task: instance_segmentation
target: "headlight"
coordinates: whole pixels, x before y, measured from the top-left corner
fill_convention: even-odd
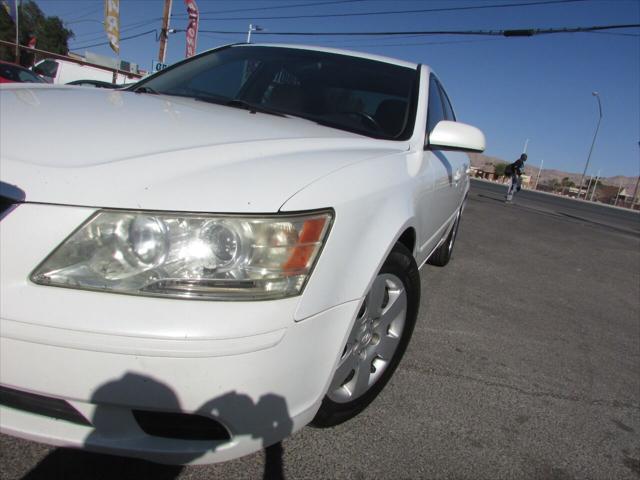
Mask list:
[[[101,210],[94,214],[54,251],[31,275],[31,280],[38,284],[91,290],[154,296],[227,300],[256,300],[280,298],[299,294],[306,282],[328,233],[332,218],[329,212],[289,216],[249,217]]]

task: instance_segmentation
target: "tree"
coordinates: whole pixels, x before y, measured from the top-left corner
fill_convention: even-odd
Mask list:
[[[494,171],[497,178],[501,177],[505,175],[505,169],[507,165],[506,163],[496,163],[494,166]]]
[[[568,178],[570,177],[565,177],[561,180],[560,185],[562,186],[562,190],[563,194],[570,189],[570,188],[575,187],[575,183]]]
[[[37,41],[37,48],[43,50],[64,55],[68,54],[68,41],[75,36],[73,31],[65,28],[61,19],[56,16],[46,16],[34,1],[28,0],[19,4],[19,43],[26,46],[33,36]],[[0,40],[15,42],[15,24],[4,8],[0,8]],[[2,45],[0,49],[0,60],[15,61],[14,48]],[[32,65],[37,58],[30,52],[21,49],[20,64],[27,66]]]
[[[551,190],[552,191],[557,191],[561,186],[560,182],[558,182],[558,180],[554,178],[547,180],[546,184]]]

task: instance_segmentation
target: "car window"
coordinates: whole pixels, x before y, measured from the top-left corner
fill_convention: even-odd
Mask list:
[[[28,70],[18,66],[5,64],[0,64],[0,76],[15,82],[37,82],[41,83],[44,81]]]
[[[13,81],[18,81],[18,79],[14,68],[8,65],[0,65],[0,76]]]
[[[431,132],[437,123],[446,119],[445,113],[438,83],[435,77],[431,74],[429,85],[428,111],[427,118],[427,135]]]
[[[41,83],[44,81],[36,75],[31,72],[27,70],[23,70],[19,69],[17,71],[18,77],[20,82],[24,82]]]
[[[258,66],[256,65],[249,65],[243,58],[223,64],[217,65],[213,68],[204,69],[195,74],[182,89],[203,92],[209,95],[213,96],[229,98],[235,98],[237,94],[244,84],[250,72]]]
[[[301,117],[329,126],[380,138],[403,139],[411,135],[409,118],[414,112],[417,70],[384,62],[332,53],[290,48],[255,46],[225,47],[169,68],[138,84],[135,88],[145,92],[144,87],[156,93],[193,97],[198,99],[228,103],[232,100],[239,100],[235,105],[255,105],[272,111]]]
[[[44,60],[44,61],[33,67],[33,71],[40,75],[47,76],[45,77],[55,78],[57,73],[58,67],[58,63],[53,60]]]
[[[453,108],[444,88],[441,83],[437,81],[440,93],[441,98],[443,102],[445,118],[447,120],[456,121],[455,112],[454,114]]]

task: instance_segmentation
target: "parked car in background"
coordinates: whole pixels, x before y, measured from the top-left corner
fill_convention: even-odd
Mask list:
[[[109,83],[113,83],[113,72],[106,68],[100,68],[96,66],[85,65],[67,60],[55,59],[45,59],[34,65],[33,71],[44,78],[45,82],[56,84],[67,84],[73,81],[80,80],[96,80]],[[127,82],[131,82],[132,78],[122,74],[117,74],[115,80],[115,84],[123,84]]]
[[[76,81],[68,82],[67,85],[84,86],[94,88],[103,88],[112,89],[121,88],[125,86],[97,80],[74,80]]]
[[[237,458],[272,444],[310,423],[327,428],[351,419],[370,404],[390,379],[410,341],[420,305],[420,269],[426,262],[443,267],[450,260],[468,190],[468,151],[483,151],[486,139],[478,129],[458,122],[441,82],[427,65],[350,51],[300,46],[243,44],[222,47],[193,57],[142,80],[127,90],[0,87],[0,150],[3,208],[0,235],[0,342],[0,428],[4,433],[47,443],[142,458],[165,463],[207,463]],[[55,109],[59,123],[40,112]]]
[[[0,61],[0,83],[20,83],[24,82],[33,83],[44,83],[43,80],[28,69],[16,64]]]

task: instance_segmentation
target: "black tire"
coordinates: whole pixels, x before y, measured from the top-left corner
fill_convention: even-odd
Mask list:
[[[337,402],[331,399],[329,391],[325,396],[319,410],[311,423],[313,427],[324,428],[331,427],[344,422],[356,416],[370,404],[382,390],[393,374],[406,350],[414,328],[420,303],[420,278],[417,265],[410,251],[401,244],[396,244],[383,265],[376,279],[386,277],[399,279],[406,294],[406,313],[397,346],[389,361],[380,375],[361,395],[350,401]],[[385,294],[388,300],[390,294],[388,290]],[[361,313],[366,309],[362,304]],[[344,349],[347,353],[348,344]],[[372,365],[372,372],[376,369]],[[371,296],[369,291],[367,299]],[[382,308],[386,308],[383,303]],[[377,346],[373,346],[374,351]]]
[[[436,249],[429,258],[427,262],[431,265],[442,267],[446,266],[450,262],[457,235],[459,224],[462,214],[462,208],[458,213],[453,225],[444,243]]]

